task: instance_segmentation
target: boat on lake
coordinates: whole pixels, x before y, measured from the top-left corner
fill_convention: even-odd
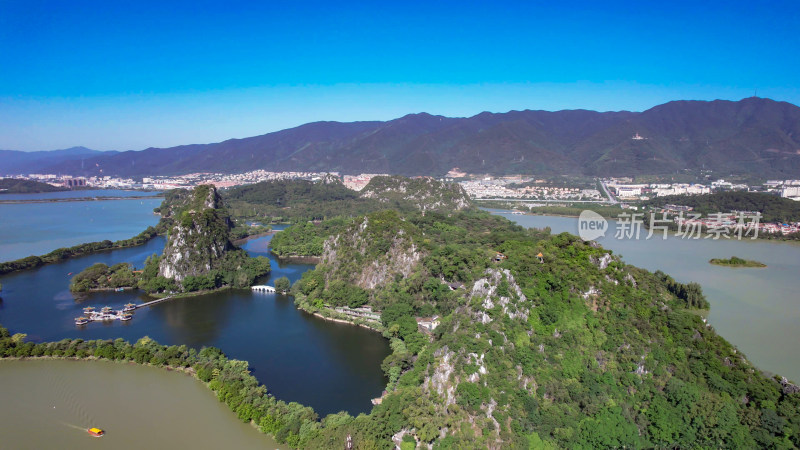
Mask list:
[[[86,317],[79,317],[75,319],[76,326],[77,325],[84,325],[88,323],[89,323],[89,319]]]
[[[132,303],[127,303],[129,304],[125,304],[123,309],[121,310],[124,312],[132,311],[136,309],[136,304]]]
[[[91,435],[95,437],[101,437],[105,434],[104,430],[94,427],[87,429],[87,432]]]

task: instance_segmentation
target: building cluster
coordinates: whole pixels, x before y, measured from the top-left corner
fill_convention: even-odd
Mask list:
[[[343,180],[344,186],[352,190],[360,191],[369,183],[371,179],[377,176],[388,176],[388,174],[360,174],[358,175],[344,175]]]
[[[13,178],[32,180],[50,184],[54,186],[71,188],[80,187],[112,188],[123,189],[129,189],[139,187],[138,183],[131,179],[114,178],[109,176],[91,177],[76,177],[68,175],[44,174],[29,174],[25,175],[12,175]]]
[[[497,198],[505,198],[540,200],[568,200],[572,201],[603,200],[601,193],[595,189],[583,189],[575,187],[562,187],[548,186],[544,180],[534,180],[530,178],[514,177],[503,177],[497,178],[487,177],[479,180],[471,180],[458,182],[469,196],[476,199]]]
[[[178,188],[187,188],[201,184],[212,184],[218,188],[230,187],[257,183],[265,181],[278,180],[304,180],[317,181],[328,175],[339,176],[337,172],[304,172],[294,171],[274,172],[263,170],[256,170],[237,174],[205,173],[197,173],[172,177],[160,177],[144,178],[142,183],[145,188],[165,189]]]
[[[768,191],[775,191],[779,192],[781,197],[788,198],[796,201],[800,201],[800,180],[770,180],[763,184]]]
[[[707,194],[712,192],[712,188],[708,186],[700,184],[678,183],[627,184],[623,183],[616,179],[604,181],[606,185],[615,195],[618,199],[625,200],[645,200],[651,197],[656,197],[674,195],[690,195]]]
[[[682,214],[673,219],[684,231],[691,228],[698,229],[706,229],[710,232],[716,232],[723,236],[733,236],[739,234],[753,236],[757,233],[778,234],[790,234],[800,232],[800,222],[790,223],[763,223],[757,220],[751,220],[756,216],[756,212],[742,212],[733,211],[726,213],[712,214],[704,218],[699,216],[698,214],[685,216]],[[745,218],[750,220],[743,220]]]

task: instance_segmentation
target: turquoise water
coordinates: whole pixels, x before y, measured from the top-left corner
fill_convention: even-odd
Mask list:
[[[153,209],[161,204],[162,198],[140,199],[97,201],[91,200],[68,202],[13,204],[0,204],[0,262],[13,260],[33,255],[40,255],[62,247],[68,247],[92,241],[129,239],[158,222],[159,216],[153,213]],[[3,195],[0,199],[8,199],[12,197],[45,198],[57,195],[87,195],[99,192],[107,196],[126,196],[146,194],[141,192],[123,191],[73,191],[42,194]]]
[[[98,197],[125,197],[156,196],[161,194],[161,192],[153,191],[144,191],[122,190],[109,189],[105,190],[98,189],[96,190],[84,190],[64,191],[45,193],[13,194],[5,194],[0,192],[0,200],[32,200],[55,199],[76,199]]]

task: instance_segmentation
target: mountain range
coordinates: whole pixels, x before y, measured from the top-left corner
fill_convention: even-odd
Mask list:
[[[451,118],[424,113],[407,115],[390,121],[342,122],[316,122],[259,136],[214,143],[120,152],[87,153],[71,156],[60,154],[55,159],[43,158],[9,165],[3,152],[0,173],[20,170],[81,175],[110,175],[123,176],[174,175],[197,172],[243,172],[256,169],[276,171],[338,171],[345,174],[364,173],[383,173],[439,176],[456,167],[469,173],[504,174],[567,174],[597,176],[675,173],[684,169],[709,169],[722,174],[732,173],[774,177],[797,177],[800,173],[800,108],[792,104],[752,96],[740,101],[672,101],[641,112],[599,112],[586,110],[485,112],[468,118]]]
[[[40,173],[43,168],[48,167],[56,166],[68,161],[77,162],[102,155],[107,156],[117,153],[116,151],[104,152],[90,149],[83,147],[73,147],[67,149],[47,151],[35,151],[29,152],[9,150],[0,150],[0,173],[5,174]]]

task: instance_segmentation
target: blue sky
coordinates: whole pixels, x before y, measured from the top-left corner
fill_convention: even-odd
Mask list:
[[[27,150],[53,149],[81,145],[97,149],[129,149],[209,142],[261,134],[317,120],[385,120],[420,111],[451,116],[469,116],[484,111],[503,112],[514,109],[546,109],[643,110],[672,99],[742,99],[758,91],[759,96],[800,104],[800,57],[800,16],[795,2],[689,2],[485,2],[398,2],[394,4],[327,2],[106,2],[0,1],[0,148]]]

